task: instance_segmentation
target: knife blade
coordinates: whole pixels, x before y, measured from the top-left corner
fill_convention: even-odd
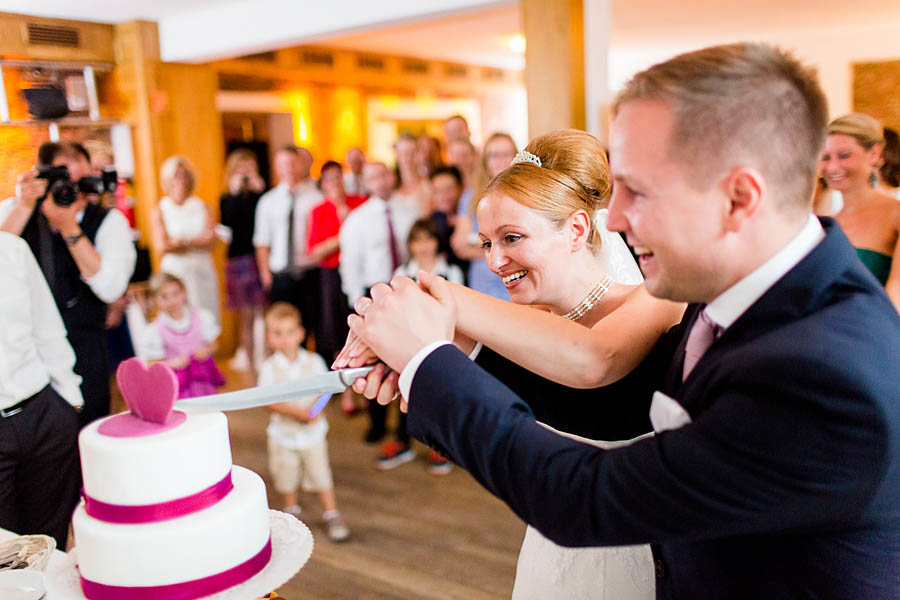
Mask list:
[[[301,397],[342,392],[358,378],[366,376],[374,367],[365,367],[341,369],[288,382],[250,388],[231,392],[181,399],[175,403],[174,408],[196,409],[225,411],[245,409],[294,400]]]

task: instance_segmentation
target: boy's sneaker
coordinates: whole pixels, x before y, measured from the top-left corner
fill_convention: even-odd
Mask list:
[[[294,517],[299,519],[302,511],[300,506],[296,505],[292,505],[284,508],[282,511]]]
[[[326,525],[328,538],[333,542],[339,543],[345,541],[351,536],[348,528],[337,511],[332,512],[334,513],[323,515]]]
[[[400,466],[413,460],[416,455],[415,451],[411,449],[410,445],[395,441],[390,441],[383,444],[381,451],[377,459],[377,465],[380,470],[389,470]]]
[[[450,473],[453,468],[453,464],[448,460],[432,449],[428,458],[428,466],[427,468],[428,472],[434,475],[445,475]]]

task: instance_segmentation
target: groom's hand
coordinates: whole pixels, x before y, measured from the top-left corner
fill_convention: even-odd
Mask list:
[[[438,277],[428,278],[428,293],[424,292],[414,281],[406,277],[395,277],[390,285],[378,284],[371,289],[372,303],[366,310],[364,316],[351,315],[348,320],[351,330],[369,346],[382,361],[399,373],[420,349],[436,341],[449,341],[453,339],[456,317],[456,305],[445,281]]]

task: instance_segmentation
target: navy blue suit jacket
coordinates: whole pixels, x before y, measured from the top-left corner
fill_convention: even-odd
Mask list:
[[[537,424],[525,403],[450,345],[437,349],[420,365],[412,384],[408,425],[411,434],[451,458],[547,537],[566,547],[655,543],[659,598],[900,598],[900,317],[834,222],[825,219],[826,238],[743,314],[711,347],[682,385],[683,344],[662,387],[690,413],[693,422],[622,449],[605,451],[557,436]],[[698,312],[694,305],[674,333],[684,335]]]

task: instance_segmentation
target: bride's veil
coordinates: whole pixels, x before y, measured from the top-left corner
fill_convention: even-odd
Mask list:
[[[604,208],[595,212],[595,225],[601,236],[601,251],[598,258],[601,262],[605,271],[618,283],[623,284],[635,285],[643,282],[642,274],[627,246],[620,235],[616,232],[610,232],[606,227],[608,210]]]

